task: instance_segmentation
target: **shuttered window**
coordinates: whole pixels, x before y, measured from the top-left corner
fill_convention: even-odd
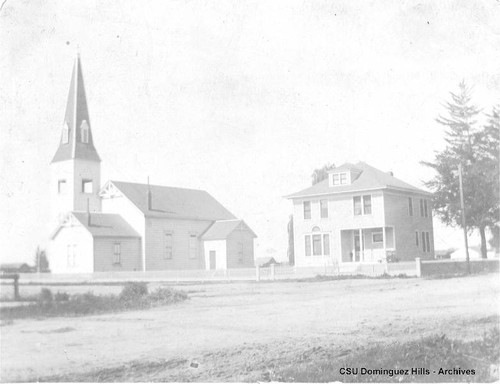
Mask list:
[[[121,264],[121,243],[114,243],[113,252],[113,264]]]
[[[311,202],[309,201],[304,201],[303,203],[304,219],[311,219]]]
[[[329,234],[324,234],[323,237],[323,251],[324,255],[330,255],[330,238]]]
[[[307,256],[311,256],[311,237],[310,235],[306,235],[305,238],[305,255]]]
[[[166,232],[164,235],[164,255],[165,259],[172,259],[173,257],[173,234],[171,233]]]
[[[197,236],[193,234],[192,233],[189,237],[189,258],[192,259],[196,259],[197,257],[197,248],[198,250],[197,243],[198,243]]]

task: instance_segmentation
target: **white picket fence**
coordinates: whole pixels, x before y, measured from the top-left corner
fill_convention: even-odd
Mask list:
[[[348,263],[336,265],[327,265],[319,267],[302,267],[279,265],[267,267],[220,270],[178,270],[134,272],[98,272],[90,274],[60,274],[42,273],[20,274],[20,284],[39,283],[107,283],[133,281],[164,282],[187,282],[232,281],[261,281],[312,278],[318,276],[349,276],[362,275],[374,277],[386,274],[395,276],[399,275],[418,276],[417,262],[401,262],[392,264],[372,263]]]

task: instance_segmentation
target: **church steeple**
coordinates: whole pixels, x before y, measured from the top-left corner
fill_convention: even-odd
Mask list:
[[[52,163],[62,161],[73,159],[79,159],[100,162],[100,159],[94,146],[84,85],[80,56],[78,53],[74,65],[66,108],[65,116],[62,129],[61,139]]]

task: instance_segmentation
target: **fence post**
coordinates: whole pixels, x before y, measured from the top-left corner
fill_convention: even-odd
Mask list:
[[[256,267],[256,281],[259,282],[260,280],[260,267],[258,264]]]
[[[20,299],[19,294],[19,283],[18,285],[19,275],[17,274],[13,276],[14,284],[14,298],[16,301]]]
[[[415,257],[416,267],[416,273],[417,277],[421,277],[421,260],[418,256],[416,259]]]
[[[275,278],[275,264],[271,264],[270,266],[271,270],[271,280],[273,280],[274,282]]]

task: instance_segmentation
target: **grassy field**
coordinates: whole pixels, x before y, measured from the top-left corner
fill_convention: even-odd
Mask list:
[[[70,318],[48,318],[41,321],[21,319],[0,328],[2,339],[2,381],[262,381],[271,380],[304,381],[492,381],[499,376],[491,366],[498,363],[498,306],[499,280],[496,274],[440,280],[406,279],[385,279],[267,283],[216,284],[182,287],[177,289],[191,291],[189,300],[170,306],[134,311]],[[390,377],[377,375],[350,376],[340,375],[340,368],[352,365],[356,367],[394,369],[399,367],[440,369],[475,369],[475,375],[443,375]],[[99,294],[99,287],[94,287],[94,293]]]
[[[54,295],[49,288],[42,287],[39,294],[25,297],[25,300],[32,300],[27,305],[2,307],[0,311],[0,317],[4,323],[16,319],[36,318],[41,319],[48,317],[60,317],[83,316],[101,313],[126,311],[142,309],[148,309],[159,306],[173,304],[188,298],[187,294],[182,291],[177,291],[171,288],[160,287],[149,293],[147,283],[126,283],[122,289],[119,295],[109,294],[96,295],[92,292],[78,293],[69,294],[58,290]]]

